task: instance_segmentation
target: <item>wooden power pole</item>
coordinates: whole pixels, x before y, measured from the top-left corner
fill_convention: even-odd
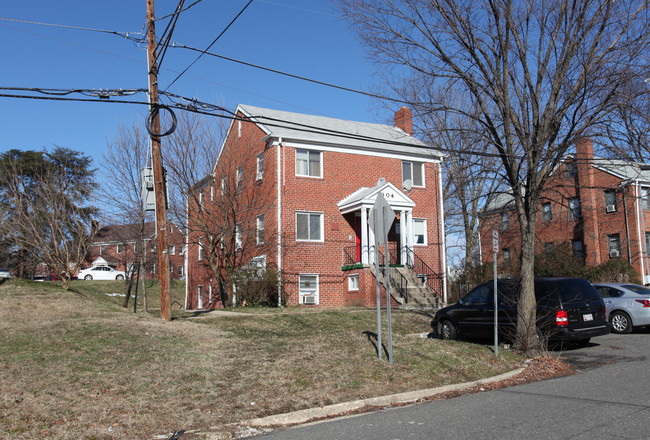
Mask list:
[[[171,322],[171,306],[169,260],[167,246],[166,209],[164,181],[161,148],[158,85],[157,78],[158,68],[155,50],[156,46],[154,4],[154,0],[147,0],[148,70],[150,113],[147,123],[152,125],[148,128],[151,134],[153,175],[154,181],[157,247],[159,273],[160,277],[160,304],[161,319]]]

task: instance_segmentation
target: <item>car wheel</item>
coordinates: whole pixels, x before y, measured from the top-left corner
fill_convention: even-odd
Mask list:
[[[93,279],[92,276],[93,275],[86,275],[84,278],[84,280],[91,280]]]
[[[124,276],[120,274],[119,273],[116,277],[116,280],[124,280]]]
[[[612,328],[612,332],[620,334],[626,334],[632,332],[632,325],[631,321],[629,317],[626,313],[619,311],[614,311],[610,316],[610,321]]]
[[[457,340],[457,332],[456,328],[452,322],[448,320],[443,320],[439,325],[439,334],[443,340]]]

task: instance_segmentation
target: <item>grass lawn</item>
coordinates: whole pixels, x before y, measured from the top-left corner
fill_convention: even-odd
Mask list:
[[[372,309],[236,309],[241,313],[225,316],[185,312],[174,307],[172,322],[160,321],[157,286],[148,287],[149,314],[138,304],[138,313],[120,307],[124,282],[76,281],[67,293],[54,284],[11,280],[0,284],[0,424],[3,439],[46,438],[69,439],[151,438],[180,430],[209,429],[262,416],[357,399],[474,380],[508,371],[519,366],[520,358],[504,349],[496,359],[489,346],[460,342],[417,338],[412,335],[430,331],[431,312],[393,310],[394,367],[377,359],[372,333],[376,332],[376,311]],[[171,299],[184,303],[184,283],[176,281]],[[185,434],[182,440],[201,437]]]

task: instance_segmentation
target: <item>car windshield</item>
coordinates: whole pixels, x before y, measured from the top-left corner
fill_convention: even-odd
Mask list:
[[[629,290],[642,295],[650,295],[650,289],[643,286],[637,285],[623,285],[622,287]]]
[[[596,299],[600,299],[600,296],[594,287],[587,281],[583,279],[567,279],[563,280],[560,280],[556,283],[562,303],[569,303],[575,301],[583,301]]]

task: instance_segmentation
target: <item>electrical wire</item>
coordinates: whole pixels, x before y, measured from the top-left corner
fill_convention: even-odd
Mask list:
[[[208,51],[220,38],[243,13],[249,6],[254,0],[249,0],[248,2],[241,10],[231,21],[225,28],[213,41],[205,50]],[[167,90],[188,70],[204,55],[202,53],[186,68],[167,86],[165,90]]]
[[[108,30],[75,26],[54,24],[50,23],[31,21],[27,20],[15,19],[4,17],[0,17],[0,20],[23,23],[29,24],[33,24],[45,26],[63,28],[68,29],[88,31],[111,34],[119,36],[140,43],[144,42],[147,36],[142,32],[123,32]],[[139,38],[132,37],[132,35],[140,35]]]
[[[185,8],[179,11],[178,12],[179,13],[184,12],[190,9],[197,4],[203,1],[204,0],[198,0],[196,1]],[[168,18],[174,16],[177,12],[176,12],[157,18],[155,18],[155,21],[160,21]]]
[[[362,91],[318,80],[313,79],[267,67],[225,56],[199,49],[179,43],[172,43],[171,48],[181,48],[198,52],[221,59],[273,73],[289,77],[340,90],[354,93],[366,96],[403,104],[413,105],[413,103],[398,99]]]
[[[155,65],[156,70],[159,70],[160,66],[161,66],[170,42],[172,34],[173,34],[185,0],[180,0],[175,12],[172,17],[161,37],[161,39],[154,50],[156,54],[154,58],[156,64]],[[160,52],[162,49],[162,55]]]

